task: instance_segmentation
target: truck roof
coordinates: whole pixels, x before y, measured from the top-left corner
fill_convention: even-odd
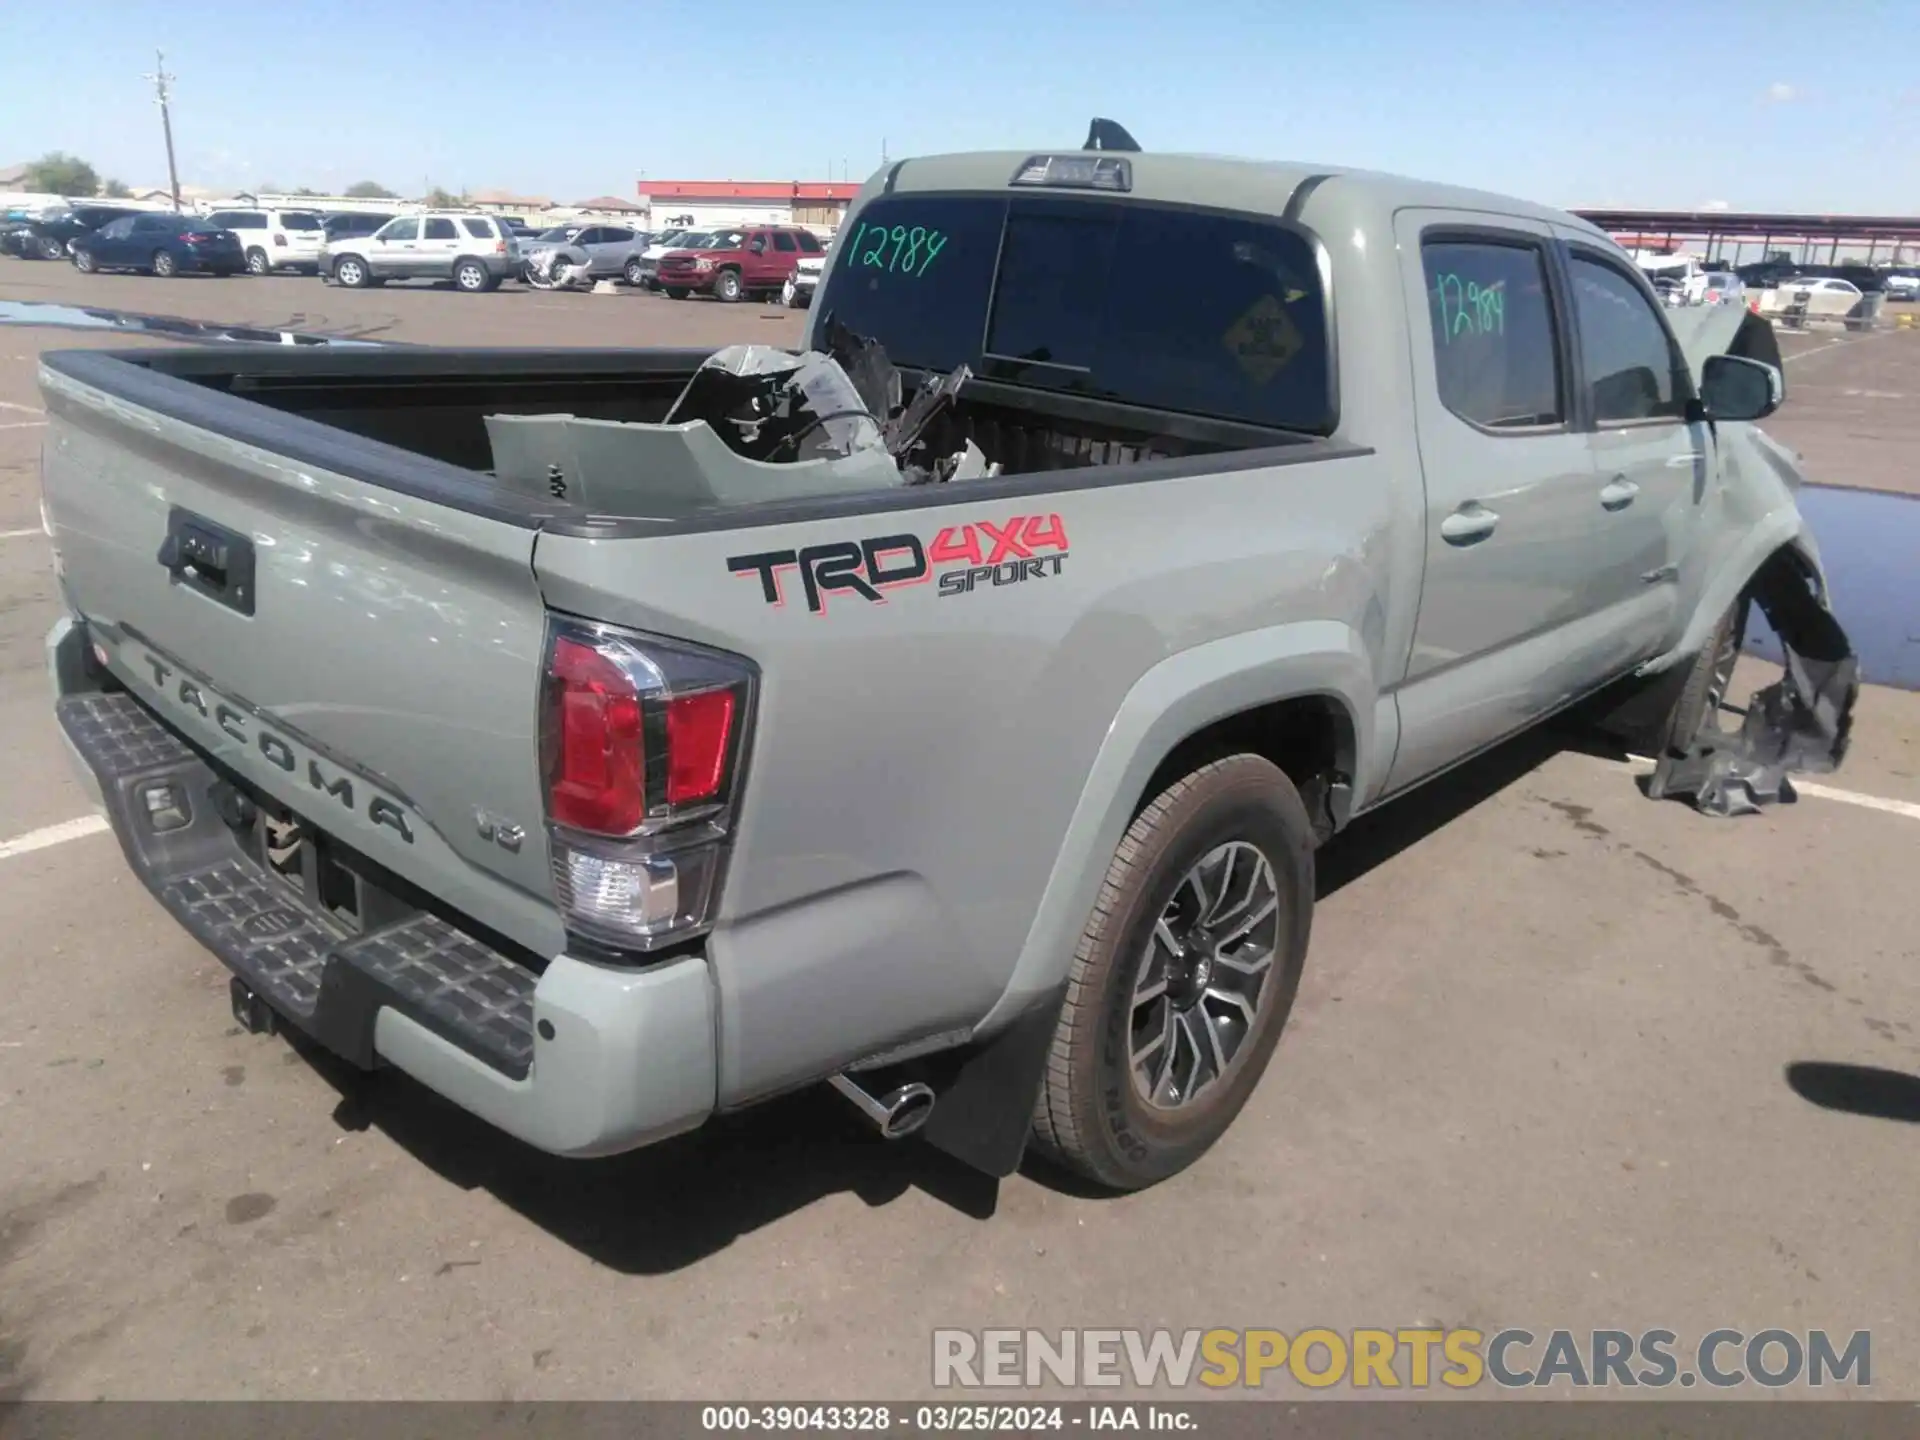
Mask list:
[[[863,201],[883,191],[991,191],[1004,189],[1023,164],[1037,155],[1125,158],[1132,170],[1131,198],[1198,205],[1280,216],[1306,181],[1320,179],[1312,195],[1313,209],[1336,223],[1350,210],[1355,220],[1412,206],[1483,211],[1575,227],[1611,244],[1603,231],[1570,213],[1505,195],[1345,166],[1180,153],[1083,151],[1069,145],[1014,151],[967,152],[908,158],[894,163],[868,181],[859,198]]]

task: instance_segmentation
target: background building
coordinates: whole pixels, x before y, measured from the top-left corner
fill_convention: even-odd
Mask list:
[[[723,225],[798,224],[829,234],[836,228],[860,186],[853,182],[771,182],[642,180],[637,187],[640,202],[648,211],[647,228],[658,230],[680,227],[700,228]]]

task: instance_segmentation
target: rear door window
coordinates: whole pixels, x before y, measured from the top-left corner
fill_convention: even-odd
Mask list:
[[[985,377],[1148,407],[1312,433],[1329,433],[1336,422],[1325,303],[1314,246],[1304,234],[1264,218],[1105,199],[894,196],[871,202],[837,244],[826,313],[852,330],[880,341],[897,364],[941,372],[967,362]],[[1150,283],[1177,257],[1180,284]]]
[[[419,234],[419,223],[416,219],[404,218],[393,222],[378,234],[377,238],[385,242],[406,242],[415,241]]]
[[[469,235],[477,238],[488,239],[494,238],[488,222],[484,219],[474,218],[465,218],[462,222],[463,227]]]
[[[455,226],[450,218],[428,218],[425,223],[424,238],[428,240],[452,240],[457,238]]]
[[[774,244],[777,251],[787,253],[797,253],[798,246],[795,238],[790,232],[774,232]]]
[[[1539,243],[1517,235],[1512,241],[1433,241],[1421,245],[1436,375],[1441,400],[1449,411],[1476,426],[1497,431],[1561,424],[1565,418],[1559,346],[1543,251]]]
[[[798,234],[798,242],[802,252],[811,255],[821,254],[822,247],[819,241],[811,232],[803,231]]]

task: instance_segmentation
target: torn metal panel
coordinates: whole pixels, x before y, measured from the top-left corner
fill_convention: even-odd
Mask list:
[[[1813,590],[1810,577],[1786,555],[1777,555],[1757,575],[1751,593],[1781,642],[1785,658],[1784,677],[1752,695],[1738,733],[1720,729],[1718,696],[1711,696],[1684,748],[1671,747],[1660,756],[1647,790],[1649,797],[1690,796],[1699,811],[1720,817],[1753,813],[1769,803],[1794,801],[1790,773],[1832,774],[1845,759],[1860,682],[1858,659],[1840,623]],[[1737,651],[1742,626],[1737,626],[1731,640]]]
[[[1739,304],[1724,303],[1679,307],[1667,311],[1668,320],[1688,364],[1696,387],[1701,384],[1706,359],[1722,354],[1764,362],[1785,373],[1775,329],[1769,320]]]
[[[922,438],[932,420],[952,403],[970,370],[932,379],[903,407],[901,377],[878,343],[835,329],[832,352],[793,352],[762,345],[728,346],[706,359],[685,385],[661,424],[630,423],[561,415],[487,415],[495,478],[503,485],[610,513],[681,514],[723,506],[980,478],[1001,472],[971,440],[949,454],[929,454]]]

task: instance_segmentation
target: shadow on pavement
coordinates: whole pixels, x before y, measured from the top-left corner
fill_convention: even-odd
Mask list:
[[[481,1188],[553,1236],[607,1267],[633,1275],[665,1273],[693,1265],[743,1236],[834,1194],[850,1193],[877,1208],[916,1188],[975,1220],[991,1219],[997,1207],[998,1184],[919,1141],[883,1142],[825,1087],[810,1088],[713,1121],[697,1132],[625,1155],[593,1161],[550,1157],[507,1136],[394,1070],[363,1074],[294,1032],[287,1038],[342,1095],[334,1119],[348,1131],[378,1130],[448,1181],[464,1189]],[[1571,746],[1587,747],[1577,734],[1541,730],[1498,748],[1423,787],[1380,813],[1359,819],[1321,852],[1319,893],[1323,899],[1437,831]],[[1030,1154],[1021,1172],[1027,1179],[1078,1199],[1110,1198],[1108,1193]]]
[[[1861,1116],[1920,1124],[1920,1076],[1875,1067],[1829,1062],[1797,1062],[1788,1066],[1785,1073],[1788,1086],[1800,1097],[1825,1109]]]

